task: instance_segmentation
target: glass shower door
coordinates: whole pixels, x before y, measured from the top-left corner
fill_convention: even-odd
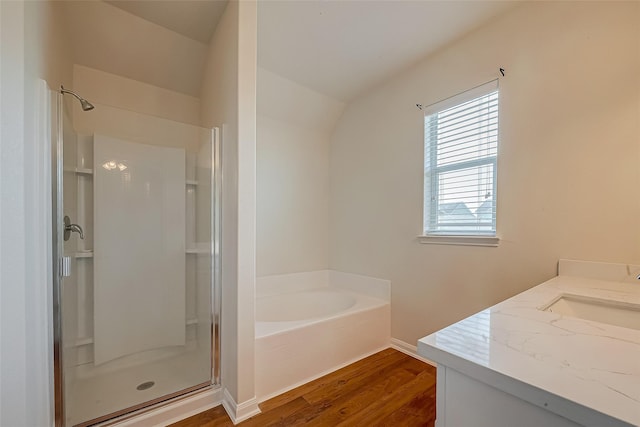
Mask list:
[[[60,333],[60,386],[56,387],[64,409],[63,425],[89,425],[163,401],[180,394],[212,384],[212,310],[214,226],[213,215],[214,166],[212,131],[195,126],[147,116],[125,121],[121,127],[113,128],[113,118],[141,114],[97,104],[94,111],[84,112],[68,98],[59,101],[58,182],[57,220],[58,250],[62,255],[58,293]],[[161,137],[165,128],[171,130],[171,139]]]
[[[54,150],[54,177],[55,181],[53,206],[55,210],[53,223],[55,252],[55,264],[57,268],[57,279],[54,294],[54,314],[56,318],[54,348],[55,359],[56,425],[65,425],[63,418],[68,401],[67,391],[75,376],[73,368],[76,364],[76,352],[72,350],[75,346],[74,337],[79,336],[77,320],[78,294],[77,278],[78,280],[77,258],[73,255],[78,252],[78,239],[71,234],[79,234],[80,226],[72,227],[71,219],[77,220],[77,208],[78,184],[75,174],[77,139],[72,124],[70,100],[57,93],[55,98],[57,102],[55,111],[57,115],[57,145]],[[84,229],[81,236],[84,238]]]

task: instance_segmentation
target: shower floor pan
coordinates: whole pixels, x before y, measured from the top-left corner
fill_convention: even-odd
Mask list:
[[[155,400],[198,385],[210,378],[210,364],[202,360],[208,356],[203,352],[188,351],[176,356],[151,363],[128,367],[116,370],[103,370],[96,374],[84,374],[72,373],[76,378],[70,380],[68,397],[66,405],[66,426],[86,425],[89,421]]]

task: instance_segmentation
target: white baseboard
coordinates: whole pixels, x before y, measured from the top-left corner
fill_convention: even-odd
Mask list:
[[[261,413],[259,408],[257,399],[255,397],[247,401],[237,404],[227,389],[225,389],[223,395],[222,404],[224,408],[234,424],[237,424],[251,417]]]
[[[218,406],[222,403],[222,393],[221,388],[203,390],[193,395],[159,407],[156,409],[143,413],[109,425],[120,427],[159,427],[168,425]]]
[[[391,338],[390,343],[390,347],[395,349],[406,354],[435,367],[436,363],[430,360],[424,358],[417,353],[417,346],[415,346],[395,338]]]

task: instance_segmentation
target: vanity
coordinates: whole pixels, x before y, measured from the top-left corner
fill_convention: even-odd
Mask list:
[[[557,277],[419,340],[418,352],[422,357],[437,363],[437,427],[511,427],[640,426],[640,278],[640,265],[597,263],[560,259]]]

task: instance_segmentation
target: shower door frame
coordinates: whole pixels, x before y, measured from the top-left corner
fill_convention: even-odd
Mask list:
[[[54,387],[54,405],[55,427],[64,427],[65,416],[64,405],[64,379],[63,364],[61,288],[62,284],[62,266],[64,253],[62,240],[63,232],[62,228],[63,220],[63,145],[63,105],[64,101],[63,96],[60,92],[54,90],[56,102],[52,102],[52,143],[51,156],[52,186],[51,190],[52,198],[52,262],[53,284],[53,323]]]
[[[53,359],[54,411],[55,427],[70,427],[65,425],[65,397],[62,316],[62,292],[64,247],[63,243],[64,193],[63,181],[64,167],[64,97],[60,91],[52,90],[57,96],[56,101],[50,101],[52,147],[51,151],[52,251],[53,290],[52,295],[53,313]],[[211,258],[211,380],[188,388],[84,422],[77,426],[86,426],[100,423],[110,420],[122,420],[155,410],[202,391],[220,388],[220,334],[221,298],[221,229],[222,176],[221,167],[222,151],[219,128],[215,127],[211,129],[211,192],[211,231],[212,235],[210,248]]]

